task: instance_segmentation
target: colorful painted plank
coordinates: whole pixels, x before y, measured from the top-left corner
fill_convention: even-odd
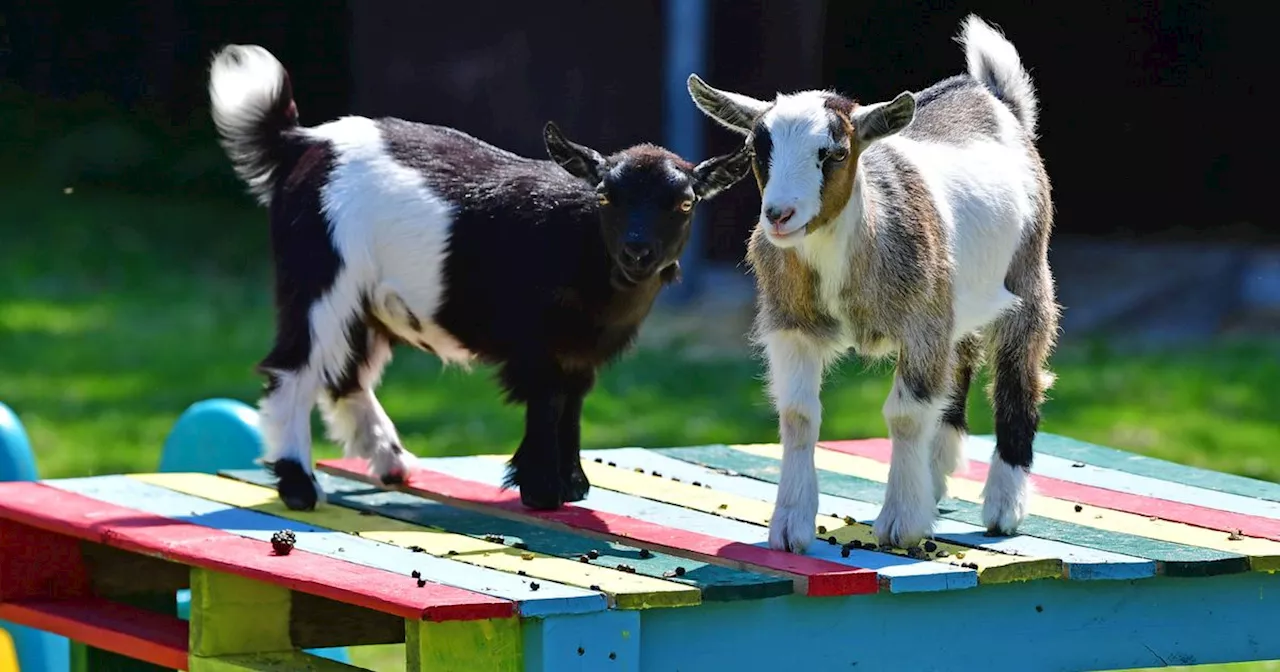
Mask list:
[[[711,535],[764,548],[768,542],[768,530],[764,526],[709,512],[602,488],[593,488],[587,499],[577,504],[594,511],[628,516],[687,532]],[[977,576],[958,564],[953,566],[889,554],[866,551],[844,555],[841,541],[832,544],[814,544],[807,557],[876,571],[881,588],[897,592],[911,592],[968,588],[977,585]],[[446,458],[447,463],[432,465],[455,476],[477,480],[491,485],[500,483],[504,472],[501,456],[477,456],[473,457]]]
[[[366,515],[344,507],[324,507],[308,512],[293,511],[282,505],[274,489],[208,474],[181,473],[177,474],[139,474],[132,477],[154,485],[247,510],[256,511],[284,519],[318,526],[407,550],[499,571],[508,577],[528,576],[520,581],[521,595],[529,595],[527,580],[543,580],[539,593],[552,593],[557,585],[575,586],[608,595],[613,605],[625,609],[697,605],[701,600],[700,591],[690,586],[645,576],[631,574],[600,566],[588,566],[569,560],[389,518]],[[426,574],[435,581],[436,575]]]
[[[1065,522],[1081,522],[1091,527],[1246,556],[1254,571],[1274,571],[1280,568],[1280,542],[1226,533],[1112,509],[1106,509],[1033,493],[1028,499],[1028,513]],[[816,450],[815,461],[824,468],[881,482],[888,480],[889,463],[822,448]],[[982,482],[961,477],[949,480],[949,497],[977,503],[981,501]],[[758,444],[753,446],[732,446],[737,449],[777,458],[781,458],[782,448],[775,444]]]
[[[735,518],[602,488],[593,488],[587,499],[577,504],[592,510],[628,516],[692,533],[707,534],[763,548],[768,546],[768,530],[764,526],[739,520]],[[892,554],[850,549],[849,556],[844,554],[841,541],[834,544],[814,544],[806,556],[817,559],[875,571],[881,588],[896,592],[913,592],[969,588],[977,585],[977,573],[958,565],[929,562]],[[474,457],[447,458],[447,463],[434,465],[455,476],[473,479],[492,484],[500,483],[503,472],[501,456],[478,456]]]
[[[1248,560],[1245,556],[1221,552],[1092,528],[1080,523],[1065,522],[1032,515],[1026,518],[1018,530],[1020,534],[1152,560],[1157,563],[1157,573],[1173,576],[1198,576],[1248,571]],[[780,459],[719,445],[656,449],[660,453],[685,461],[703,465],[715,469],[724,469],[776,484],[780,476]],[[884,496],[884,483],[820,468],[819,484],[822,491],[829,494],[880,505]],[[982,525],[981,504],[949,497],[940,504],[940,517],[976,525]]]
[[[1192,509],[1184,509],[1175,505],[1180,504],[1214,511],[1218,516],[1225,512],[1231,516],[1204,521],[1209,524],[1193,523],[1189,520],[1181,521],[1217,529],[1236,529],[1247,527],[1258,529],[1259,533],[1244,532],[1252,535],[1275,539],[1280,537],[1280,503],[1212,490],[1200,487],[1137,475],[1044,454],[1036,456],[1033,472],[1046,478],[1173,503],[1181,515],[1191,515]],[[966,446],[966,454],[976,461],[988,463],[994,446],[994,440],[988,437],[971,437]],[[1215,525],[1234,525],[1234,527],[1220,528]]]
[[[976,546],[999,552],[1021,555],[1058,558],[1062,560],[1064,576],[1073,580],[1126,580],[1152,577],[1156,572],[1156,563],[1152,560],[1023,535],[1008,537],[988,537],[984,527],[942,517],[935,526],[935,536],[967,546]],[[626,469],[641,468],[660,472],[663,476],[768,502],[776,499],[776,486],[769,482],[739,475],[732,475],[696,464],[682,461],[652,450],[637,448],[612,449],[583,451],[585,460],[597,460]],[[880,505],[821,493],[819,510],[841,520],[846,516],[869,524],[879,513]]]
[[[627,469],[587,460],[582,466],[593,486],[667,503],[767,528],[773,511],[772,502],[743,496],[726,490],[712,490],[665,478],[655,469],[646,474],[642,467]],[[1062,562],[1055,558],[1032,558],[991,552],[943,542],[931,542],[932,550],[922,547],[916,551],[921,557],[909,559],[932,559],[951,566],[976,565],[979,582],[995,583],[1044,578],[1061,578]],[[856,545],[860,548],[877,545],[870,525],[827,515],[819,515],[816,520],[815,537],[833,545]],[[900,548],[861,552],[872,555],[885,554],[907,557],[908,553]],[[965,560],[954,559],[954,553],[968,553]]]
[[[1280,502],[1280,484],[1181,464],[1156,458],[1130,453],[1053,434],[1038,433],[1033,447],[1038,454],[1045,454],[1169,482],[1180,483],[1191,486],[1273,502]],[[995,440],[992,435],[981,435],[984,439]]]
[[[795,582],[797,593],[816,596],[868,593],[878,591],[877,574],[873,571],[777,551],[706,534],[695,533],[654,524],[643,519],[569,504],[556,511],[531,511],[524,508],[516,493],[494,484],[435,471],[446,461],[459,458],[438,458],[411,473],[410,481],[400,489],[457,506],[568,529],[610,540],[742,569],[785,576]],[[365,482],[372,482],[363,459],[322,460],[317,466],[325,472]]]
[[[119,654],[171,669],[187,670],[187,650],[188,624],[180,619],[95,597],[55,600],[24,600],[0,604],[0,619],[20,624],[39,630],[54,633],[95,648]]]
[[[150,514],[135,508],[119,506],[37,482],[0,483],[0,517],[27,526],[136,553],[150,555],[186,565],[226,572],[288,587],[293,590],[412,619],[441,620],[461,620],[508,617],[515,614],[515,602],[431,582],[417,590],[406,590],[403,576],[301,550],[282,556],[273,555],[270,544],[205,526]]]
[[[386,572],[385,581],[393,582],[404,590],[417,590],[415,570],[431,582],[515,602],[519,614],[526,616],[593,612],[607,607],[602,594],[546,581],[533,591],[528,578],[418,553],[380,542],[191,495],[149,483],[139,478],[121,475],[49,480],[43,482],[48,486],[120,506],[128,504],[149,514],[201,525],[267,543],[276,531],[290,528],[296,535],[295,549]],[[194,474],[201,477],[248,487],[254,487],[206,474]],[[178,476],[174,474],[157,474],[166,477]]]
[[[357,481],[321,473],[318,477],[330,503],[424,526],[429,526],[480,539],[497,535],[503,544],[520,549],[569,559],[581,564],[585,555],[587,564],[608,568],[624,565],[634,568],[637,574],[692,586],[700,590],[704,601],[724,601],[772,597],[792,593],[792,582],[782,578],[723,567],[610,542],[449,506],[407,493],[383,490]],[[273,475],[262,469],[224,470],[220,475],[269,487],[276,481]],[[677,566],[685,571],[676,577]]]
[[[1224,509],[1220,507],[1244,506],[1248,503],[1271,506],[1275,503],[1229,495],[1227,500],[1219,499],[1219,493],[1091,466],[1073,467],[1073,462],[1047,455],[1036,456],[1032,479],[1038,493],[1060,499],[1228,532],[1280,541],[1280,520],[1265,517],[1260,508],[1253,508],[1260,515],[1248,515],[1246,509]],[[979,437],[971,437],[964,449],[969,461],[966,469],[955,476],[984,482],[995,442]],[[826,448],[883,462],[888,462],[891,446],[884,440],[821,442]]]

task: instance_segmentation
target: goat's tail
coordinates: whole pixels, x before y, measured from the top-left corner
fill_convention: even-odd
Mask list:
[[[236,173],[248,186],[249,191],[264,205],[270,202],[278,168],[285,158],[286,143],[284,133],[298,126],[297,112],[287,71],[269,51],[257,45],[227,45],[213,57],[210,69],[209,91],[213,121],[221,137],[220,142],[231,160]]]
[[[964,49],[969,74],[981,83],[1011,110],[1029,134],[1035,136],[1038,113],[1038,102],[1031,77],[1023,65],[1015,47],[1001,32],[972,13],[962,21],[960,34],[957,39]]]

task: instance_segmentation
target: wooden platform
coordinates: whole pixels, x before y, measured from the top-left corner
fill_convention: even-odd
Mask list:
[[[813,545],[805,556],[772,551],[766,543],[782,448],[769,444],[584,451],[584,466],[594,487],[586,500],[554,512],[525,511],[516,492],[500,488],[506,455],[429,459],[396,491],[372,485],[359,460],[321,462],[328,503],[313,512],[291,512],[277,502],[270,475],[258,470],[203,474],[138,474],[0,484],[0,618],[46,630],[165,669],[219,670],[354,669],[300,652],[319,647],[407,642],[409,670],[620,670],[781,669],[801,663],[808,669],[1094,670],[1280,658],[1280,641],[1271,625],[1280,605],[1280,485],[1185,467],[1044,434],[1038,440],[1031,514],[1015,537],[987,537],[980,521],[980,495],[992,446],[990,436],[970,439],[967,467],[953,479],[933,538],[912,551],[876,548],[870,525],[879,510],[888,471],[889,442],[880,440],[822,442],[817,458],[822,499]],[[192,588],[190,624],[165,611],[175,590]],[[288,555],[275,554],[270,538],[288,528],[297,540]]]

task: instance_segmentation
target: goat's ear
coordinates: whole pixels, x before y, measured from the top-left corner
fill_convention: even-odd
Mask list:
[[[729,129],[744,135],[749,133],[756,119],[769,109],[770,103],[739,94],[716,89],[710,86],[696,74],[690,74],[687,81],[687,88],[695,105],[707,116]]]
[[[594,186],[602,180],[605,163],[604,157],[594,149],[568,141],[554,122],[548,121],[544,128],[544,140],[547,152],[551,159],[571,174],[587,181]]]
[[[701,199],[709,199],[743,179],[750,172],[752,156],[750,148],[745,145],[735,153],[715,157],[698,164],[694,169],[694,192]]]
[[[859,144],[865,146],[871,143],[899,132],[907,127],[914,119],[916,104],[913,94],[903,91],[891,101],[855,108],[851,120],[858,138]]]

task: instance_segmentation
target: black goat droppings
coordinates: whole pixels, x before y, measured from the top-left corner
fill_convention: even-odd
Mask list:
[[[413,570],[411,573],[411,577],[417,579],[417,578],[421,578],[421,572],[418,570]]]
[[[639,550],[638,554],[641,559],[647,559],[652,557],[652,553],[647,549],[643,548]]]
[[[418,587],[423,587],[426,585],[427,581],[424,579],[418,578],[417,583]]]
[[[540,584],[536,582],[530,582],[529,586],[532,591],[536,591],[540,588]]]
[[[296,536],[292,531],[286,529],[274,533],[271,538],[271,542],[273,551],[276,555],[288,555],[294,548],[296,541]]]

